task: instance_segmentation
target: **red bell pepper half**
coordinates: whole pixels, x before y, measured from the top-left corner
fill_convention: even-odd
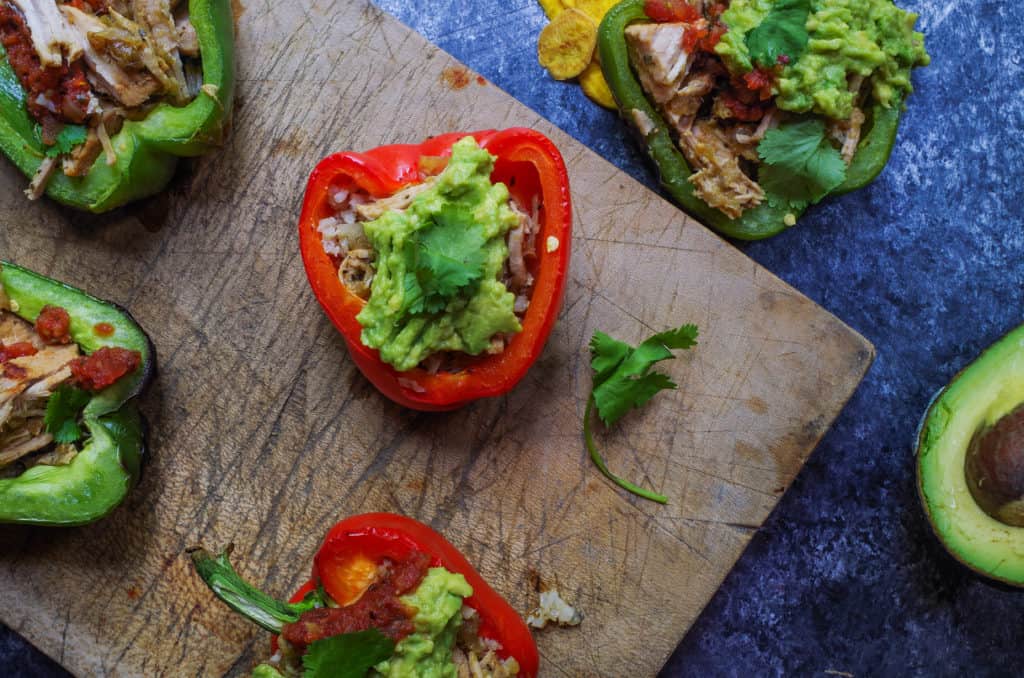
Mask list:
[[[538,132],[521,127],[503,130],[445,134],[428,139],[421,144],[382,146],[364,153],[342,152],[327,157],[313,170],[307,186],[299,226],[300,247],[307,275],[316,297],[345,340],[353,360],[365,376],[386,396],[405,407],[426,411],[452,410],[479,398],[500,395],[510,390],[523,376],[540,355],[559,313],[568,271],[571,246],[571,205],[568,176],[563,159],[552,141]],[[497,157],[491,180],[504,183],[517,203],[528,208],[539,198],[539,226],[537,260],[532,272],[535,282],[530,304],[522,320],[522,328],[501,354],[479,356],[460,372],[431,374],[419,368],[400,372],[381,360],[377,351],[360,342],[361,327],[356,318],[365,303],[338,279],[338,264],[325,252],[317,228],[322,219],[335,215],[329,200],[331,190],[341,185],[364,190],[376,199],[391,196],[405,186],[422,182],[420,158],[431,159],[450,155],[452,144],[468,135],[474,137],[479,145]]]
[[[276,601],[244,582],[228,561],[227,553],[215,557],[203,549],[192,549],[191,555],[199,574],[215,594],[231,607],[267,630],[278,633],[288,624],[300,621],[300,605],[321,587],[332,600],[343,607],[357,600],[371,583],[378,567],[385,559],[397,564],[425,555],[429,560],[428,567],[441,567],[463,576],[474,592],[462,602],[476,611],[480,619],[479,637],[497,642],[501,646],[497,653],[502,659],[514,658],[519,666],[519,677],[534,678],[538,671],[539,655],[531,633],[524,621],[502,596],[492,589],[460,552],[440,534],[425,524],[404,516],[388,513],[368,513],[349,517],[336,524],[327,534],[314,559],[311,579],[292,596],[288,605]],[[277,640],[275,636],[272,649],[277,652]]]

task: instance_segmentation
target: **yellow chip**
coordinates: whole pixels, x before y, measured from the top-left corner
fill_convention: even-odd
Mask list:
[[[549,20],[556,18],[561,12],[567,9],[567,5],[561,0],[538,0],[539,3]]]
[[[564,0],[568,6],[573,7],[586,14],[598,25],[611,8],[618,4],[619,0]]]
[[[571,79],[581,74],[591,62],[596,45],[597,35],[597,27],[593,20],[581,11],[569,8],[560,13],[541,31],[538,42],[538,58],[541,65],[548,70],[552,77],[558,80]]]
[[[595,59],[588,66],[579,76],[579,82],[585,94],[593,101],[602,106],[613,110],[616,109],[616,104],[599,64]]]

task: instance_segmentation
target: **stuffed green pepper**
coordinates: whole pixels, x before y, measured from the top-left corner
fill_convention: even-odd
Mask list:
[[[916,15],[900,10],[889,0],[623,0],[606,15],[599,29],[598,49],[602,68],[621,114],[641,138],[668,194],[683,208],[726,236],[747,240],[766,238],[792,225],[810,204],[866,185],[882,171],[892,149],[905,99],[912,92],[911,69],[929,63],[922,34],[913,31]]]
[[[0,0],[0,148],[31,181],[26,193],[31,200],[46,195],[63,204],[94,212],[103,212],[162,190],[172,177],[179,157],[199,156],[222,142],[228,124],[234,90],[233,21],[229,0]]]
[[[112,512],[138,480],[144,446],[143,423],[135,401],[155,372],[155,353],[149,338],[127,312],[115,305],[15,265],[0,260],[0,522],[45,525],[77,525],[92,522]]]

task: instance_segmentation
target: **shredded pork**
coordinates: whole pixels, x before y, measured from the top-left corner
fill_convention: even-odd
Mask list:
[[[0,478],[12,471],[19,472],[22,468],[40,464],[54,465],[68,463],[75,453],[74,446],[53,446],[53,437],[45,431],[44,419],[47,402],[54,389],[72,377],[68,364],[80,354],[76,344],[53,346],[45,345],[29,324],[8,311],[0,310],[0,347],[26,342],[31,344],[38,351],[33,355],[10,359],[0,365]]]
[[[43,127],[45,143],[52,143],[64,123],[85,124],[89,130],[86,139],[57,162],[47,157],[36,173],[26,194],[33,200],[43,195],[54,171],[60,167],[67,176],[85,176],[102,153],[108,166],[116,163],[116,151],[110,139],[125,118],[141,117],[149,107],[161,99],[182,106],[202,90],[201,68],[196,66],[200,52],[198,38],[187,12],[187,3],[176,0],[112,0],[94,14],[87,3],[66,4],[59,0],[0,0],[24,19],[23,32],[5,36],[5,40],[29,41],[43,69],[66,69],[60,78],[71,78],[78,72],[77,98],[64,97],[64,102],[51,101],[39,91],[28,91],[28,97],[46,108],[29,109]],[[78,64],[83,65],[85,78],[81,78]],[[31,80],[21,82],[29,90]]]
[[[738,218],[747,209],[757,206],[764,198],[764,192],[760,185],[744,173],[739,162],[739,156],[727,137],[711,120],[699,120],[679,137],[681,147],[686,158],[696,170],[688,180],[695,186],[695,193],[710,206],[720,210],[731,218]]]

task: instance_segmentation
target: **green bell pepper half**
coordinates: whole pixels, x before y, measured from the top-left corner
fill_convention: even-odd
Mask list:
[[[88,435],[80,452],[65,466],[34,466],[16,477],[0,479],[0,523],[69,526],[89,523],[104,517],[120,504],[139,477],[144,448],[144,422],[134,401],[155,374],[155,351],[149,338],[127,311],[109,302],[102,301],[82,291],[7,262],[0,261],[0,288],[10,301],[13,313],[29,322],[34,322],[45,305],[61,306],[71,316],[70,335],[86,354],[104,346],[119,347],[140,352],[142,359],[140,367],[110,387],[93,395],[83,410],[83,419]],[[110,337],[98,337],[94,329],[99,323],[107,323],[115,329]]]
[[[178,108],[166,103],[159,104],[142,120],[125,122],[120,132],[110,139],[118,157],[113,167],[108,165],[102,153],[86,176],[71,178],[56,170],[47,186],[46,195],[70,207],[100,213],[161,191],[172,178],[179,157],[195,157],[221,145],[229,123],[234,91],[234,24],[229,0],[189,0],[189,15],[199,41],[204,85],[211,85],[211,93],[202,91],[187,105]],[[25,104],[26,94],[8,61],[4,50],[0,46],[0,148],[27,177],[33,177],[45,156],[45,148],[36,131],[37,124],[29,115]]]
[[[734,220],[698,198],[689,179],[692,171],[684,156],[671,137],[670,128],[648,99],[632,70],[625,38],[625,30],[630,24],[651,21],[644,11],[644,0],[623,0],[606,14],[599,27],[598,50],[602,70],[621,115],[640,136],[648,154],[657,168],[662,186],[676,203],[719,233],[740,240],[759,240],[773,236],[787,228],[784,219],[788,213],[798,218],[801,212],[786,208],[773,207],[766,202],[745,212],[740,218]],[[892,151],[901,112],[898,107],[887,108],[876,103],[868,112],[856,154],[847,170],[846,180],[830,194],[842,194],[864,186],[870,182],[882,171]],[[634,125],[633,110],[646,115],[653,124],[653,128],[646,136]]]

